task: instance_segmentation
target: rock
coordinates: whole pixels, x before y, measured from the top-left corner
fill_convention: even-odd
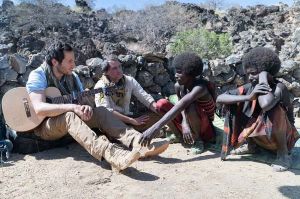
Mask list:
[[[280,75],[280,76],[288,74],[295,70],[297,67],[298,69],[299,64],[298,62],[290,60],[286,60],[288,61],[283,61],[281,65],[280,71],[279,71],[278,75]]]
[[[293,34],[292,39],[293,42],[297,44],[299,44],[300,42],[300,28],[296,28],[296,29]]]
[[[300,68],[298,68],[294,70],[293,73],[293,77],[297,79],[298,80],[300,80]]]
[[[119,55],[123,54],[123,55],[127,54],[128,51],[126,47],[125,46],[118,43],[116,44],[108,42],[106,42],[103,47],[103,54],[107,56],[110,55],[114,54],[115,55]]]
[[[3,10],[7,10],[13,7],[14,7],[14,5],[13,1],[7,0],[3,0],[2,4],[2,8]]]
[[[27,64],[27,67],[37,68],[38,67],[42,65],[42,64],[45,60],[45,56],[41,53],[36,53],[38,54],[33,54],[29,56],[29,60]]]
[[[292,82],[291,87],[292,87],[291,91],[294,96],[296,97],[300,97],[300,83],[298,82]]]
[[[76,48],[79,48],[82,53],[83,53],[87,60],[88,59],[96,57],[102,58],[102,56],[101,52],[97,49],[95,44],[94,43],[92,39],[84,39],[82,43]]]
[[[134,77],[135,77],[138,69],[138,64],[137,59],[135,55],[131,55],[132,54],[128,55],[119,55],[118,58],[121,62],[122,63],[122,67],[124,74]]]
[[[225,61],[222,59],[218,59],[210,61],[210,66],[212,73],[213,76],[217,76],[222,73],[229,73],[231,69],[229,65],[226,65]]]
[[[75,66],[77,67],[73,70],[80,76],[82,76],[88,78],[91,76],[91,72],[88,66],[78,65],[80,66]]]
[[[161,87],[158,85],[156,84],[152,86],[146,88],[146,91],[150,93],[161,93]]]
[[[77,6],[83,10],[81,11],[90,11],[91,9],[91,8],[88,2],[90,1],[84,0],[75,0],[76,6]]]
[[[227,73],[222,73],[217,76],[213,76],[212,79],[216,84],[217,86],[221,86],[225,84],[231,83],[235,78],[236,76],[236,72],[233,70],[231,70]]]
[[[10,67],[7,53],[6,55],[5,55],[1,57],[0,58],[0,70],[6,69]]]
[[[162,95],[165,96],[169,96],[175,94],[175,89],[174,85],[175,85],[174,83],[170,81],[171,82],[169,82],[163,87],[162,88]]]
[[[10,56],[9,61],[12,68],[19,74],[24,74],[26,71],[27,59],[23,57],[18,54],[14,54]]]
[[[36,37],[32,35],[27,35],[29,36],[21,37],[20,39],[17,43],[18,48],[23,50],[25,49],[32,53],[30,54],[35,54],[41,52],[42,50],[45,46],[45,42],[40,40]]]
[[[153,75],[147,71],[139,71],[137,74],[136,80],[140,83],[142,87],[149,87],[153,85],[154,85],[153,79]]]
[[[86,64],[89,68],[90,66],[90,69],[94,69],[96,67],[100,67],[102,62],[104,61],[100,58],[92,58],[87,60],[86,59]]]
[[[122,63],[123,65],[128,64],[126,65],[137,64],[137,57],[135,55],[131,54],[127,55],[119,55],[118,58]]]
[[[137,59],[138,64],[140,65],[144,65],[145,64],[145,60],[142,56],[138,56]]]
[[[169,82],[171,81],[171,80],[168,73],[164,72],[166,73],[157,74],[159,75],[154,76],[154,83],[158,84],[158,85],[163,87],[164,86]]]
[[[164,73],[166,71],[164,67],[163,63],[148,63],[145,67],[146,70],[150,72],[153,76],[155,76],[159,74]]]
[[[9,71],[9,68],[5,68],[7,69],[0,69],[0,87],[5,84],[5,83],[7,80],[7,75]]]
[[[18,74],[15,70],[11,69],[8,69],[8,72],[6,77],[6,81],[17,81]]]
[[[238,64],[242,62],[242,58],[243,54],[233,54],[231,55],[225,59],[225,64],[229,66],[230,65],[234,65]]]
[[[148,52],[150,53],[144,53],[143,56],[145,60],[149,63],[156,62],[164,63],[164,62],[168,60],[165,58],[165,54],[161,53],[152,53]]]
[[[6,44],[0,44],[0,54],[7,54],[8,53],[11,46]]]
[[[256,11],[256,16],[259,17],[266,17],[264,16],[268,15],[268,9],[264,6],[257,6]]]

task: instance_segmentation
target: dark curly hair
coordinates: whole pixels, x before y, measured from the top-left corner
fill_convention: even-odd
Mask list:
[[[257,47],[252,49],[249,52],[243,56],[242,62],[244,69],[251,68],[256,68],[259,72],[263,71],[267,71],[268,72],[272,75],[276,75],[279,71],[281,66],[281,62],[277,54],[272,50],[268,48],[262,47]]]
[[[180,54],[175,57],[172,63],[172,66],[176,69],[180,69],[184,73],[191,76],[196,77],[202,74],[203,68],[203,64],[202,60],[197,54],[193,53],[186,52],[181,54]]]
[[[52,59],[54,59],[58,61],[59,63],[63,63],[62,62],[64,58],[64,52],[69,52],[73,51],[73,49],[69,44],[60,42],[54,42],[47,50],[46,57],[46,61],[48,65],[52,66]]]

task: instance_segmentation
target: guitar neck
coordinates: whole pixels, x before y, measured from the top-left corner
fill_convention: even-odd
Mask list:
[[[66,104],[70,103],[75,104],[79,103],[82,99],[82,98],[97,94],[98,93],[102,93],[106,91],[106,89],[100,88],[96,88],[98,89],[94,89],[87,91],[78,92],[74,92],[71,94],[65,95],[57,97],[51,98],[51,103],[60,104]]]

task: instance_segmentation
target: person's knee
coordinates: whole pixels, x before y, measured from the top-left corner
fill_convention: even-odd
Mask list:
[[[80,118],[73,112],[66,112],[64,115],[66,122],[70,121],[74,121],[75,119]]]

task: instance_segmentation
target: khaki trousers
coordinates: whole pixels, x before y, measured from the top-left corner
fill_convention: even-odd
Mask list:
[[[90,128],[98,128],[106,135],[121,142],[123,144],[129,148],[134,138],[140,135],[140,133],[132,128],[126,125],[121,121],[114,116],[110,111],[103,107],[97,107],[93,109],[93,115],[91,119],[86,122],[82,121],[74,112],[67,112],[63,114],[58,116],[45,119],[39,127],[35,130],[35,134],[45,140],[56,140],[62,137],[68,133],[96,159],[100,160],[104,152],[110,143],[106,136],[102,135],[98,137],[95,132]]]

